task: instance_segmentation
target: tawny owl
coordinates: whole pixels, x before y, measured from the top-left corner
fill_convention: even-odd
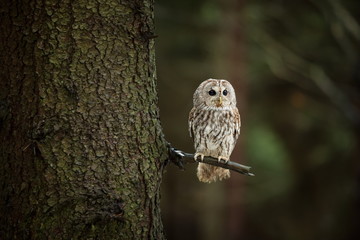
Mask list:
[[[202,159],[206,156],[211,156],[220,160],[228,161],[231,154],[235,146],[238,137],[240,133],[240,116],[236,104],[236,99],[235,92],[231,84],[227,80],[209,79],[200,84],[193,96],[193,107],[189,115],[189,128],[190,134],[194,141],[195,151],[195,160],[199,157]],[[226,179],[230,177],[230,170],[202,163],[199,163],[197,170],[197,175],[200,181],[209,183],[218,180]]]

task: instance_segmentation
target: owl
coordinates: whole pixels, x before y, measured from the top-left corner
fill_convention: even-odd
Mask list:
[[[193,96],[193,107],[189,115],[189,126],[190,136],[193,138],[195,150],[195,161],[199,156],[202,161],[205,156],[210,156],[226,162],[229,161],[230,156],[234,148],[240,132],[240,116],[236,104],[236,98],[234,88],[227,80],[209,79],[200,84]],[[197,169],[197,176],[200,181],[208,183],[228,178],[230,177],[230,171],[226,169],[206,164],[207,163],[199,163]]]

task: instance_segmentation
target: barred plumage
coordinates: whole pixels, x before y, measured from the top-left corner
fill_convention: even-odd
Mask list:
[[[196,153],[195,158],[199,157],[210,156],[221,160],[228,161],[240,132],[240,116],[236,104],[235,92],[231,84],[227,80],[208,79],[200,84],[194,94],[193,100],[194,106],[190,112],[189,117],[189,128],[191,137],[193,137]],[[228,169],[224,169],[219,167],[215,167],[204,163],[199,163],[197,171],[197,175],[200,181],[205,182],[211,182],[228,178],[230,177],[230,173]]]

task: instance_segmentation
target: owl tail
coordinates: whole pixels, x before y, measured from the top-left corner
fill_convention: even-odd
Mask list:
[[[207,164],[203,163],[199,163],[198,167],[197,168],[197,174],[199,181],[207,183],[215,182],[215,181],[229,178],[230,176],[230,172],[228,169],[220,168],[222,167],[217,167]]]

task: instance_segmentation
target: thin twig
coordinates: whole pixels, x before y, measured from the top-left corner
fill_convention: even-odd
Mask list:
[[[194,158],[194,154],[187,153],[180,150],[178,150],[174,148],[169,145],[169,152],[170,160],[178,166],[179,168],[184,169],[183,164],[200,162],[220,167],[234,171],[249,176],[255,176],[254,174],[250,172],[251,167],[239,164],[235,162],[229,161],[228,162],[222,161],[219,162],[218,159],[209,156],[205,156],[203,160],[201,161],[199,157],[196,161]]]

